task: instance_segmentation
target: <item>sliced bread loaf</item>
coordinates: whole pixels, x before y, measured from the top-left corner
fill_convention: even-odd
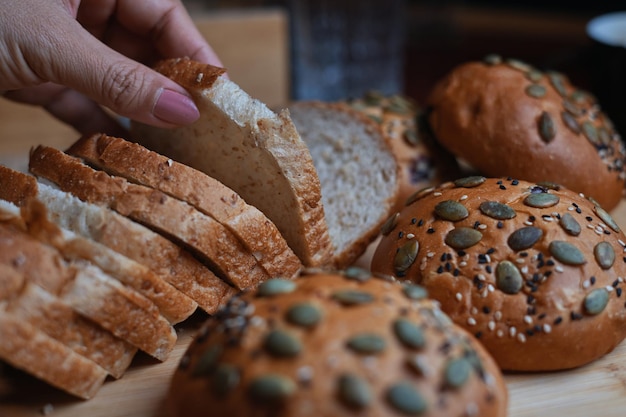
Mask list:
[[[309,151],[296,130],[286,110],[276,114],[261,102],[252,98],[233,82],[222,76],[223,69],[185,59],[173,59],[161,62],[155,69],[185,87],[194,98],[201,114],[200,120],[189,126],[168,130],[137,124],[133,128],[134,140],[150,149],[208,174],[235,191],[249,204],[255,206],[274,222],[289,245],[305,266],[318,266],[330,264],[332,255],[332,247],[325,220],[319,180]]]
[[[165,360],[173,348],[177,338],[174,328],[166,321],[152,302],[135,291],[126,287],[86,261],[77,261],[67,262],[55,248],[44,244],[9,222],[1,222],[0,227],[0,264],[11,268],[27,277],[30,282],[40,286],[82,315],[96,323],[120,338],[160,360]]]
[[[92,361],[77,353],[62,343],[52,338],[23,319],[7,311],[5,306],[0,303],[0,358],[13,366],[26,372],[54,386],[80,398],[85,399],[92,398],[104,383],[107,373],[104,369]]]
[[[130,181],[156,189],[188,203],[200,211],[224,225],[255,257],[271,277],[293,278],[301,268],[300,261],[290,248],[274,224],[257,208],[247,204],[238,194],[218,181],[198,170],[177,162],[132,142],[102,134],[83,137],[73,144],[67,152],[84,160],[90,165],[104,170],[112,175],[122,176]]]
[[[97,171],[84,164],[78,159],[51,147],[39,146],[32,150],[29,162],[29,168],[32,173],[53,182],[62,189],[73,194],[84,201],[105,205],[121,214],[141,223],[186,246],[205,262],[218,275],[240,289],[252,288],[270,277],[256,260],[224,226],[182,201],[171,197],[157,190],[131,183],[120,177],[114,177],[102,171]]]
[[[192,256],[189,252],[153,231],[107,208],[84,202],[72,195],[42,183],[38,183],[35,177],[0,166],[0,198],[8,200],[19,206],[25,205],[28,199],[35,197],[44,203],[51,220],[64,229],[70,230],[76,234],[102,244],[149,268],[199,304],[201,308],[209,313],[213,313],[236,292],[235,288],[228,285]]]
[[[334,248],[334,265],[341,268],[352,264],[366,249],[379,233],[380,228],[392,212],[398,193],[398,166],[388,138],[377,123],[345,104],[317,102],[298,102],[289,107],[292,119],[300,135],[310,150],[321,183],[323,204],[325,208],[326,220]]]

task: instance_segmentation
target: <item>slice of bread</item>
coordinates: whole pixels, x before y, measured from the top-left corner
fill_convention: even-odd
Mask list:
[[[83,259],[91,262],[109,275],[135,290],[153,302],[168,321],[173,324],[183,321],[191,315],[197,307],[197,303],[155,274],[148,268],[118,253],[107,247],[92,240],[77,235],[70,231],[62,229],[50,221],[44,204],[36,199],[31,199],[22,209],[20,219],[25,223],[27,232],[32,236],[45,243],[55,247],[66,259],[75,260]],[[0,201],[0,212],[9,214],[6,205],[12,203]],[[20,217],[19,209],[14,206],[18,213]]]
[[[104,170],[112,175],[122,176],[130,181],[156,189],[190,204],[200,211],[224,225],[255,257],[271,277],[293,278],[297,274],[302,265],[274,224],[258,209],[248,204],[235,192],[210,176],[188,166],[181,164],[132,142],[102,134],[83,137],[73,144],[67,152],[84,160],[90,165]]]
[[[224,226],[182,201],[171,197],[157,190],[131,183],[120,177],[113,177],[102,171],[97,171],[84,164],[78,159],[51,147],[39,146],[32,150],[29,162],[29,168],[32,173],[53,182],[62,189],[73,194],[84,201],[105,205],[121,214],[147,226],[189,248],[221,277],[240,289],[252,288],[270,277],[256,260]]]
[[[160,313],[152,302],[135,291],[126,287],[86,261],[77,261],[67,262],[56,249],[44,244],[9,222],[1,222],[0,227],[0,264],[11,268],[27,277],[29,281],[42,287],[78,312],[118,337],[160,360],[165,360],[173,348],[177,339],[175,330]]]
[[[92,398],[104,383],[107,373],[104,369],[92,361],[77,353],[62,343],[54,339],[21,318],[7,311],[4,305],[0,304],[0,358],[13,366],[26,372],[54,386],[80,398],[85,399]]]
[[[212,314],[236,292],[235,288],[231,287],[198,261],[187,251],[155,232],[107,208],[84,202],[72,195],[42,183],[38,183],[35,177],[0,166],[0,198],[5,199],[19,206],[25,205],[28,199],[35,197],[45,204],[50,219],[62,228],[106,246],[141,264],[145,265],[192,299],[206,312]]]
[[[133,139],[150,149],[208,174],[235,191],[249,204],[255,206],[274,222],[290,246],[305,266],[320,266],[330,264],[332,256],[332,246],[325,220],[319,180],[309,151],[296,130],[286,110],[276,114],[261,102],[252,98],[233,82],[222,76],[223,69],[185,59],[165,60],[156,66],[156,70],[169,77],[187,89],[193,97],[201,113],[200,120],[189,126],[166,130],[138,124],[133,125]]]
[[[335,253],[334,265],[341,268],[351,264],[364,253],[367,247],[378,235],[380,228],[392,212],[399,189],[397,160],[393,153],[388,137],[384,135],[379,125],[366,116],[345,104],[307,101],[296,103],[289,107],[291,117],[300,135],[310,150],[321,183],[323,204],[325,208],[326,218]]]

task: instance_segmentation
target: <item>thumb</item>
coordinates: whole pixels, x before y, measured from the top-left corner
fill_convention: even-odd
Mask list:
[[[187,91],[175,82],[151,69],[118,53],[99,41],[80,26],[77,22],[72,20],[72,28],[66,31],[62,46],[58,45],[54,53],[56,63],[45,70],[51,72],[46,78],[60,84],[73,88],[122,116],[148,124],[160,127],[170,127],[189,124],[198,119],[200,113]]]

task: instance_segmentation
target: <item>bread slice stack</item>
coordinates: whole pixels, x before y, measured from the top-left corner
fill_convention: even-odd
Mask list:
[[[235,293],[254,288],[270,278],[294,279],[304,267],[344,268],[353,263],[365,250],[391,212],[397,189],[397,165],[386,138],[378,126],[347,106],[308,102],[293,107],[276,114],[221,75],[223,70],[185,60],[164,61],[159,69],[190,90],[200,107],[202,118],[190,128],[162,130],[136,125],[134,142],[101,134],[82,137],[65,151],[39,145],[31,150],[28,175],[0,166],[0,224],[0,269],[9,271],[0,278],[0,319],[13,326],[0,336],[0,358],[80,398],[91,398],[108,375],[121,378],[138,350],[165,361],[177,340],[174,325],[187,319],[198,308],[212,315]],[[75,368],[77,378],[57,377],[67,370]],[[57,360],[31,359],[48,351]],[[29,338],[40,340],[38,346],[21,343]]]

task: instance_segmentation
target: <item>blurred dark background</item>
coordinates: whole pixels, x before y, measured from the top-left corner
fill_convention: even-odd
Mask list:
[[[593,43],[586,34],[586,25],[593,17],[613,11],[626,11],[626,0],[604,0],[588,1],[552,0],[405,0],[405,24],[403,76],[403,93],[420,102],[424,101],[434,83],[455,66],[465,61],[480,59],[490,53],[523,60],[541,69],[557,70],[566,74],[576,86],[597,93],[598,88],[594,83],[593,74],[607,64],[598,59]],[[185,0],[189,3],[200,3],[209,8],[248,7],[288,7],[290,0]]]

